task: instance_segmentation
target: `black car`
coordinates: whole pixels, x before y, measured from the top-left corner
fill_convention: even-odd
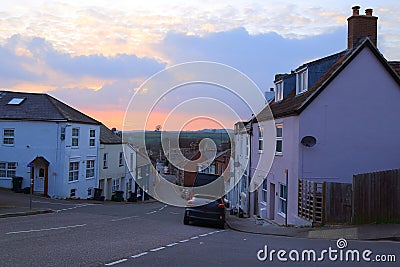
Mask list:
[[[220,228],[224,228],[225,222],[225,206],[223,198],[216,196],[221,196],[224,192],[223,179],[217,179],[221,176],[213,174],[197,173],[195,179],[193,187],[200,187],[206,185],[210,183],[215,182],[212,188],[206,193],[202,193],[198,192],[193,195],[188,202],[185,211],[184,220],[184,224],[190,224],[190,222],[202,222],[212,224]]]
[[[219,198],[217,200],[215,196],[196,194],[188,201],[188,207],[185,208],[184,223],[186,225],[190,224],[190,222],[200,222],[209,223],[214,225],[219,228],[223,229],[225,224],[225,207],[223,199]]]

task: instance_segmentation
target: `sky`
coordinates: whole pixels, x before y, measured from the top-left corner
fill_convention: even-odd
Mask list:
[[[124,128],[125,111],[130,103],[134,118],[145,119],[149,115],[131,100],[135,93],[142,93],[141,101],[146,101],[146,90],[140,90],[142,84],[157,73],[177,64],[193,61],[210,61],[225,64],[238,70],[249,78],[264,92],[272,87],[275,74],[288,72],[306,62],[344,50],[347,45],[347,19],[352,13],[351,6],[361,5],[360,15],[368,8],[374,8],[373,15],[378,16],[378,47],[387,60],[400,60],[400,2],[396,0],[378,1],[321,0],[299,1],[251,1],[214,1],[207,0],[197,1],[158,0],[136,1],[114,0],[49,1],[45,0],[1,0],[0,8],[0,90],[47,93],[111,127]],[[188,100],[192,97],[209,96],[211,86],[204,90],[199,86],[183,88],[177,93],[163,96],[146,126],[150,130],[163,123],[180,98]],[[186,129],[209,128],[203,120],[193,120],[189,126],[186,118],[200,116],[205,109],[201,104],[193,107],[193,115],[188,108],[169,122],[170,129],[185,125]],[[229,102],[232,97],[222,90],[215,90],[214,94]],[[237,116],[218,114],[225,118],[225,124],[233,126]],[[239,115],[243,120],[252,115],[242,109]],[[206,109],[218,113],[218,104],[213,103],[214,109]],[[193,92],[199,89],[203,94]]]

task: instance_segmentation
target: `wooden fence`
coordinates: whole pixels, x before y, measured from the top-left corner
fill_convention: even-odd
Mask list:
[[[393,222],[400,223],[400,169],[392,170],[354,175],[353,178],[353,194],[352,211],[353,215],[352,222],[354,224]]]
[[[348,183],[326,182],[316,181],[305,179],[298,179],[298,216],[312,222],[314,224],[348,224],[385,223],[389,222],[400,223],[400,169],[392,170],[354,175],[352,184]]]

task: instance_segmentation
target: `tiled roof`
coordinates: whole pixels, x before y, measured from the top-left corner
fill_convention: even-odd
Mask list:
[[[100,127],[100,143],[103,144],[122,144],[122,137],[116,134],[111,130],[104,125],[102,124]]]
[[[400,61],[391,61],[393,62],[388,62],[389,64],[392,68],[397,74],[398,75],[400,76]]]
[[[292,90],[282,101],[276,102],[271,102],[270,105],[265,107],[253,120],[263,121],[272,119],[271,114],[272,111],[274,119],[300,114],[327,86],[351,61],[365,46],[369,47],[396,81],[400,84],[400,78],[398,74],[400,70],[400,62],[396,62],[388,63],[367,37],[359,45],[348,51],[342,54],[326,73],[305,92],[296,96],[296,90]],[[268,112],[269,108],[271,112]]]
[[[101,123],[64,103],[46,94],[14,92],[10,91],[0,91],[0,120],[15,120],[38,121],[65,121],[99,125]],[[14,98],[24,99],[20,104],[14,105],[7,104]]]

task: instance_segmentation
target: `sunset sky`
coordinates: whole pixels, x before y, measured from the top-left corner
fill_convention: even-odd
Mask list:
[[[253,80],[263,92],[269,89],[276,73],[288,72],[305,62],[344,50],[347,44],[347,18],[352,14],[351,7],[359,4],[363,15],[366,8],[374,8],[373,15],[378,16],[378,47],[387,60],[400,60],[400,4],[399,0],[375,1],[321,0],[299,1],[241,1],[160,1],[90,0],[86,1],[2,0],[0,6],[0,90],[32,92],[45,92],[99,120],[110,127],[122,128],[124,114],[130,99],[144,81],[156,73],[172,65],[192,61],[211,61],[225,64],[237,69]],[[162,123],[172,103],[178,103],[178,97],[191,98],[191,89],[168,97],[163,109],[160,105],[148,125],[148,129],[154,129],[155,125]],[[185,125],[186,129],[207,128],[194,123],[192,127]],[[137,109],[137,117],[144,117],[143,110]]]

